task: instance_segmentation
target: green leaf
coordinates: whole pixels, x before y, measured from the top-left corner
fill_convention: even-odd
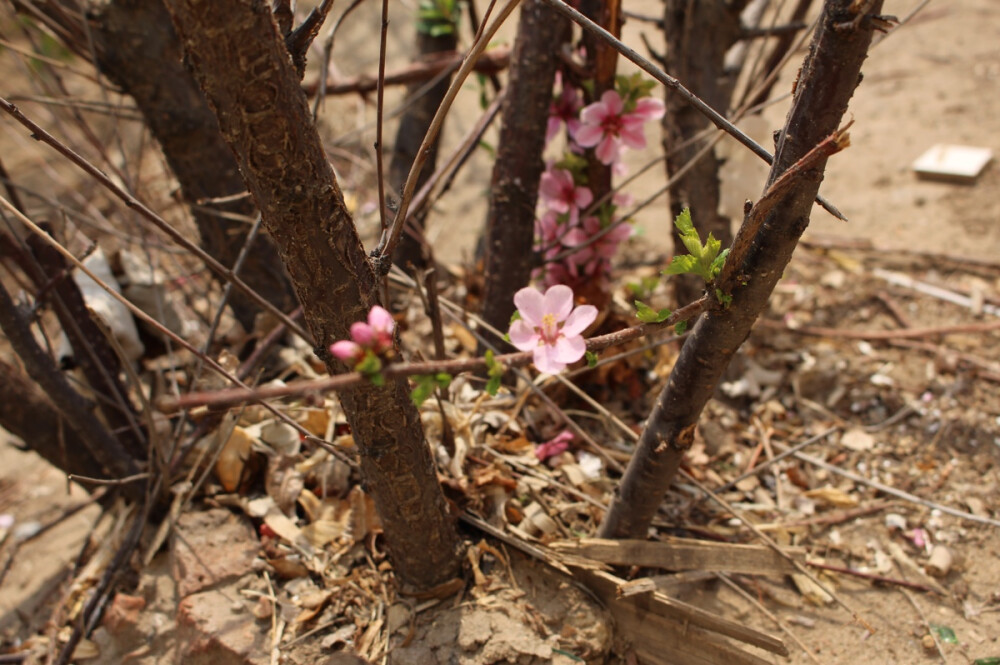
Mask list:
[[[977,659],[973,661],[973,665],[1000,665],[1000,655],[995,657],[989,657]]]
[[[634,303],[637,309],[637,318],[644,323],[659,323],[669,318],[671,311],[666,308],[657,311],[639,300],[635,300]]]
[[[598,361],[598,355],[590,351],[585,351],[585,357],[589,368],[595,367]]]
[[[723,268],[730,251],[730,248],[726,248],[713,260],[710,267],[710,271],[713,279],[720,274]]]
[[[721,289],[715,288],[715,294],[718,301],[723,304],[724,308],[728,308],[732,301],[732,297],[730,294],[726,294],[721,291]]]
[[[509,323],[511,324],[518,320],[521,320],[522,317],[519,311],[520,310],[515,310],[511,316]]]
[[[419,407],[432,395],[436,385],[434,377],[426,375],[414,375],[409,378],[415,383],[415,387],[411,390],[410,397],[415,406]]]
[[[683,320],[675,324],[674,329],[675,335],[680,336],[686,332],[688,324],[687,320]]]
[[[666,275],[675,275],[689,273],[694,273],[698,265],[698,261],[696,257],[689,254],[687,255],[674,256],[670,263],[662,273]]]
[[[382,368],[382,363],[379,357],[370,350],[367,350],[361,360],[356,365],[354,370],[366,375],[373,375],[379,373]]]
[[[674,223],[681,235],[693,235],[697,238],[697,232],[694,227],[689,207],[685,208],[675,219]]]
[[[501,376],[494,376],[489,379],[485,387],[486,392],[490,395],[495,397],[499,390],[501,383]]]

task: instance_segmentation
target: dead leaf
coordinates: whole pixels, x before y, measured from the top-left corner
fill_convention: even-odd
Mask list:
[[[845,431],[841,438],[841,445],[853,451],[865,451],[870,450],[874,447],[875,439],[872,435],[859,428],[853,428]]]
[[[242,427],[235,427],[219,455],[214,468],[215,475],[226,492],[236,492],[241,484],[249,479],[250,471],[250,462],[254,440]]]
[[[853,507],[857,506],[859,502],[857,498],[835,487],[828,486],[811,490],[804,493],[806,497],[820,501],[829,505],[842,508]]]

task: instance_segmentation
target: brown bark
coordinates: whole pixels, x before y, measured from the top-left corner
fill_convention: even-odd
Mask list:
[[[685,0],[666,0],[663,26],[667,46],[664,61],[666,72],[683,82],[688,89],[722,114],[726,114],[735,82],[734,78],[724,72],[724,61],[727,50],[741,37],[740,14],[747,1],[707,0],[692,2]],[[719,214],[720,192],[719,172],[722,162],[714,148],[706,154],[670,189],[671,218],[677,217],[686,206],[690,208],[694,224],[704,239],[710,232],[727,248],[733,237],[729,218]],[[712,125],[711,121],[684,100],[668,91],[665,96],[666,110],[663,120],[663,146],[668,156],[666,166],[668,178],[690,162],[703,148],[703,142],[695,142],[680,150],[674,148],[689,141]],[[700,296],[704,289],[704,282],[695,275],[681,275],[671,279],[677,305],[690,302]],[[674,237],[675,254],[686,254],[675,228]]]
[[[231,151],[220,135],[215,116],[207,104],[195,80],[183,63],[181,48],[162,0],[104,0],[94,3],[94,10],[89,14],[99,69],[134,99],[181,187],[184,197],[189,204],[205,250],[225,266],[232,267],[243,246],[250,227],[249,222],[223,218],[226,213],[252,218],[257,213],[250,197],[222,203],[211,200],[236,195],[246,190]],[[286,313],[296,306],[294,292],[273,245],[264,234],[259,234],[251,248],[239,274],[245,282],[267,300]],[[241,291],[233,290],[230,304],[237,319],[249,330],[259,309]]]
[[[491,184],[491,201],[486,230],[486,282],[482,315],[485,321],[499,330],[506,331],[515,308],[513,298],[515,292],[528,284],[536,260],[533,249],[535,214],[539,183],[544,167],[542,156],[545,145],[546,126],[554,79],[558,64],[558,48],[569,36],[569,23],[538,0],[523,0],[512,60],[506,100],[503,106],[500,139]]]
[[[45,395],[20,367],[0,361],[0,423],[7,431],[23,440],[26,446],[57,468],[67,473],[106,479],[108,475],[89,452],[77,429],[60,414]]]
[[[427,85],[427,81],[417,81],[407,86],[406,95],[408,99],[418,95],[407,108],[400,120],[390,162],[388,177],[393,199],[398,201],[398,194],[402,189],[424,137],[451,83],[451,75],[445,75],[429,89],[421,94],[421,90]],[[427,210],[421,209],[411,216],[408,222],[414,234],[404,230],[392,261],[405,269],[411,264],[419,268],[426,266],[421,240],[415,234],[422,236]],[[428,59],[441,53],[453,51],[457,44],[455,33],[434,37],[418,32],[417,39],[418,60]],[[440,133],[431,146],[425,163],[417,178],[416,191],[420,189],[435,171],[440,137]]]
[[[224,137],[237,156],[240,169],[292,279],[320,354],[332,374],[346,370],[327,350],[331,342],[349,337],[349,324],[362,319],[378,301],[376,276],[367,258],[322,145],[293,66],[265,0],[168,0],[167,4],[197,78],[215,110]],[[426,589],[453,577],[459,572],[458,535],[448,513],[418,415],[409,398],[406,381],[389,378],[381,388],[368,384],[341,393],[340,397],[360,452],[362,477],[383,521],[386,539],[398,576],[406,584]]]
[[[601,537],[643,537],[685,453],[693,442],[696,422],[736,349],[744,342],[786,266],[807,222],[823,176],[826,156],[794,173],[794,186],[781,176],[836,130],[860,77],[860,70],[872,38],[871,22],[852,13],[852,0],[826,0],[821,21],[800,74],[791,109],[778,142],[778,147],[765,191],[781,184],[780,196],[765,196],[749,215],[735,241],[732,260],[726,267],[719,287],[732,295],[731,306],[709,311],[698,321],[653,409],[612,505],[599,531]],[[883,0],[874,0],[868,11],[880,12]]]

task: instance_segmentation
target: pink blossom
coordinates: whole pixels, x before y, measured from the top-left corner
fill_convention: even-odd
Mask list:
[[[561,72],[557,72],[555,86],[561,88],[561,94],[550,102],[546,136],[546,142],[551,141],[557,134],[564,123],[571,137],[581,125],[578,117],[578,113],[583,104],[578,91],[574,87],[564,85],[562,81]]]
[[[543,200],[550,210],[562,214],[569,214],[571,224],[575,224],[579,214],[579,210],[589,205],[593,200],[593,194],[589,188],[576,185],[572,175],[568,170],[556,168],[550,168],[543,173],[540,180],[539,193]]]
[[[643,129],[644,122],[662,117],[664,110],[663,101],[649,97],[641,98],[636,103],[635,109],[630,112],[625,112],[622,98],[615,90],[608,90],[602,95],[601,100],[585,107],[580,113],[581,125],[574,135],[576,142],[585,147],[596,147],[596,154],[602,163],[611,164],[618,161],[625,147],[641,149],[647,145]]]
[[[380,306],[376,305],[369,312],[366,322],[356,322],[351,325],[350,330],[351,340],[341,340],[331,345],[330,350],[333,355],[342,361],[357,363],[364,355],[367,349],[377,354],[393,349],[393,332],[395,323],[390,313]]]
[[[357,363],[364,354],[364,349],[353,341],[341,340],[331,345],[330,350],[333,355],[346,363]]]
[[[533,352],[535,366],[542,372],[554,374],[564,369],[566,365],[582,358],[587,348],[581,333],[596,319],[597,309],[591,305],[584,305],[574,308],[573,290],[567,286],[558,284],[548,288],[544,294],[532,287],[523,288],[515,294],[514,301],[522,317],[511,325],[509,334],[512,344],[520,350]]]
[[[574,438],[574,434],[568,430],[564,430],[550,440],[542,444],[538,445],[535,449],[535,456],[540,461],[544,461],[549,458],[554,457],[566,451]]]

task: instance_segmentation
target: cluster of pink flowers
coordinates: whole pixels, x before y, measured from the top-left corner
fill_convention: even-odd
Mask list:
[[[561,162],[550,162],[540,181],[539,194],[542,211],[536,222],[536,250],[542,255],[543,265],[534,275],[545,285],[565,284],[575,287],[591,280],[606,280],[610,270],[610,261],[620,244],[632,234],[632,227],[626,223],[617,223],[614,213],[618,205],[628,205],[622,196],[595,211],[587,211],[595,198],[587,185],[581,161],[573,156],[582,153],[584,148],[594,148],[596,157],[603,163],[614,167],[616,173],[624,170],[622,156],[628,148],[641,149],[646,146],[644,124],[663,116],[664,106],[660,100],[646,96],[649,92],[637,83],[637,79],[620,79],[620,90],[607,90],[598,101],[584,107],[578,89],[567,85],[557,76],[557,84],[561,89],[550,105],[547,136],[549,142],[565,127],[568,153]]]
[[[376,305],[369,312],[366,322],[356,322],[351,325],[350,330],[351,340],[343,340],[333,343],[330,348],[331,353],[336,357],[352,367],[361,362],[369,351],[377,356],[393,349],[393,334],[395,323],[390,313],[380,306]]]

